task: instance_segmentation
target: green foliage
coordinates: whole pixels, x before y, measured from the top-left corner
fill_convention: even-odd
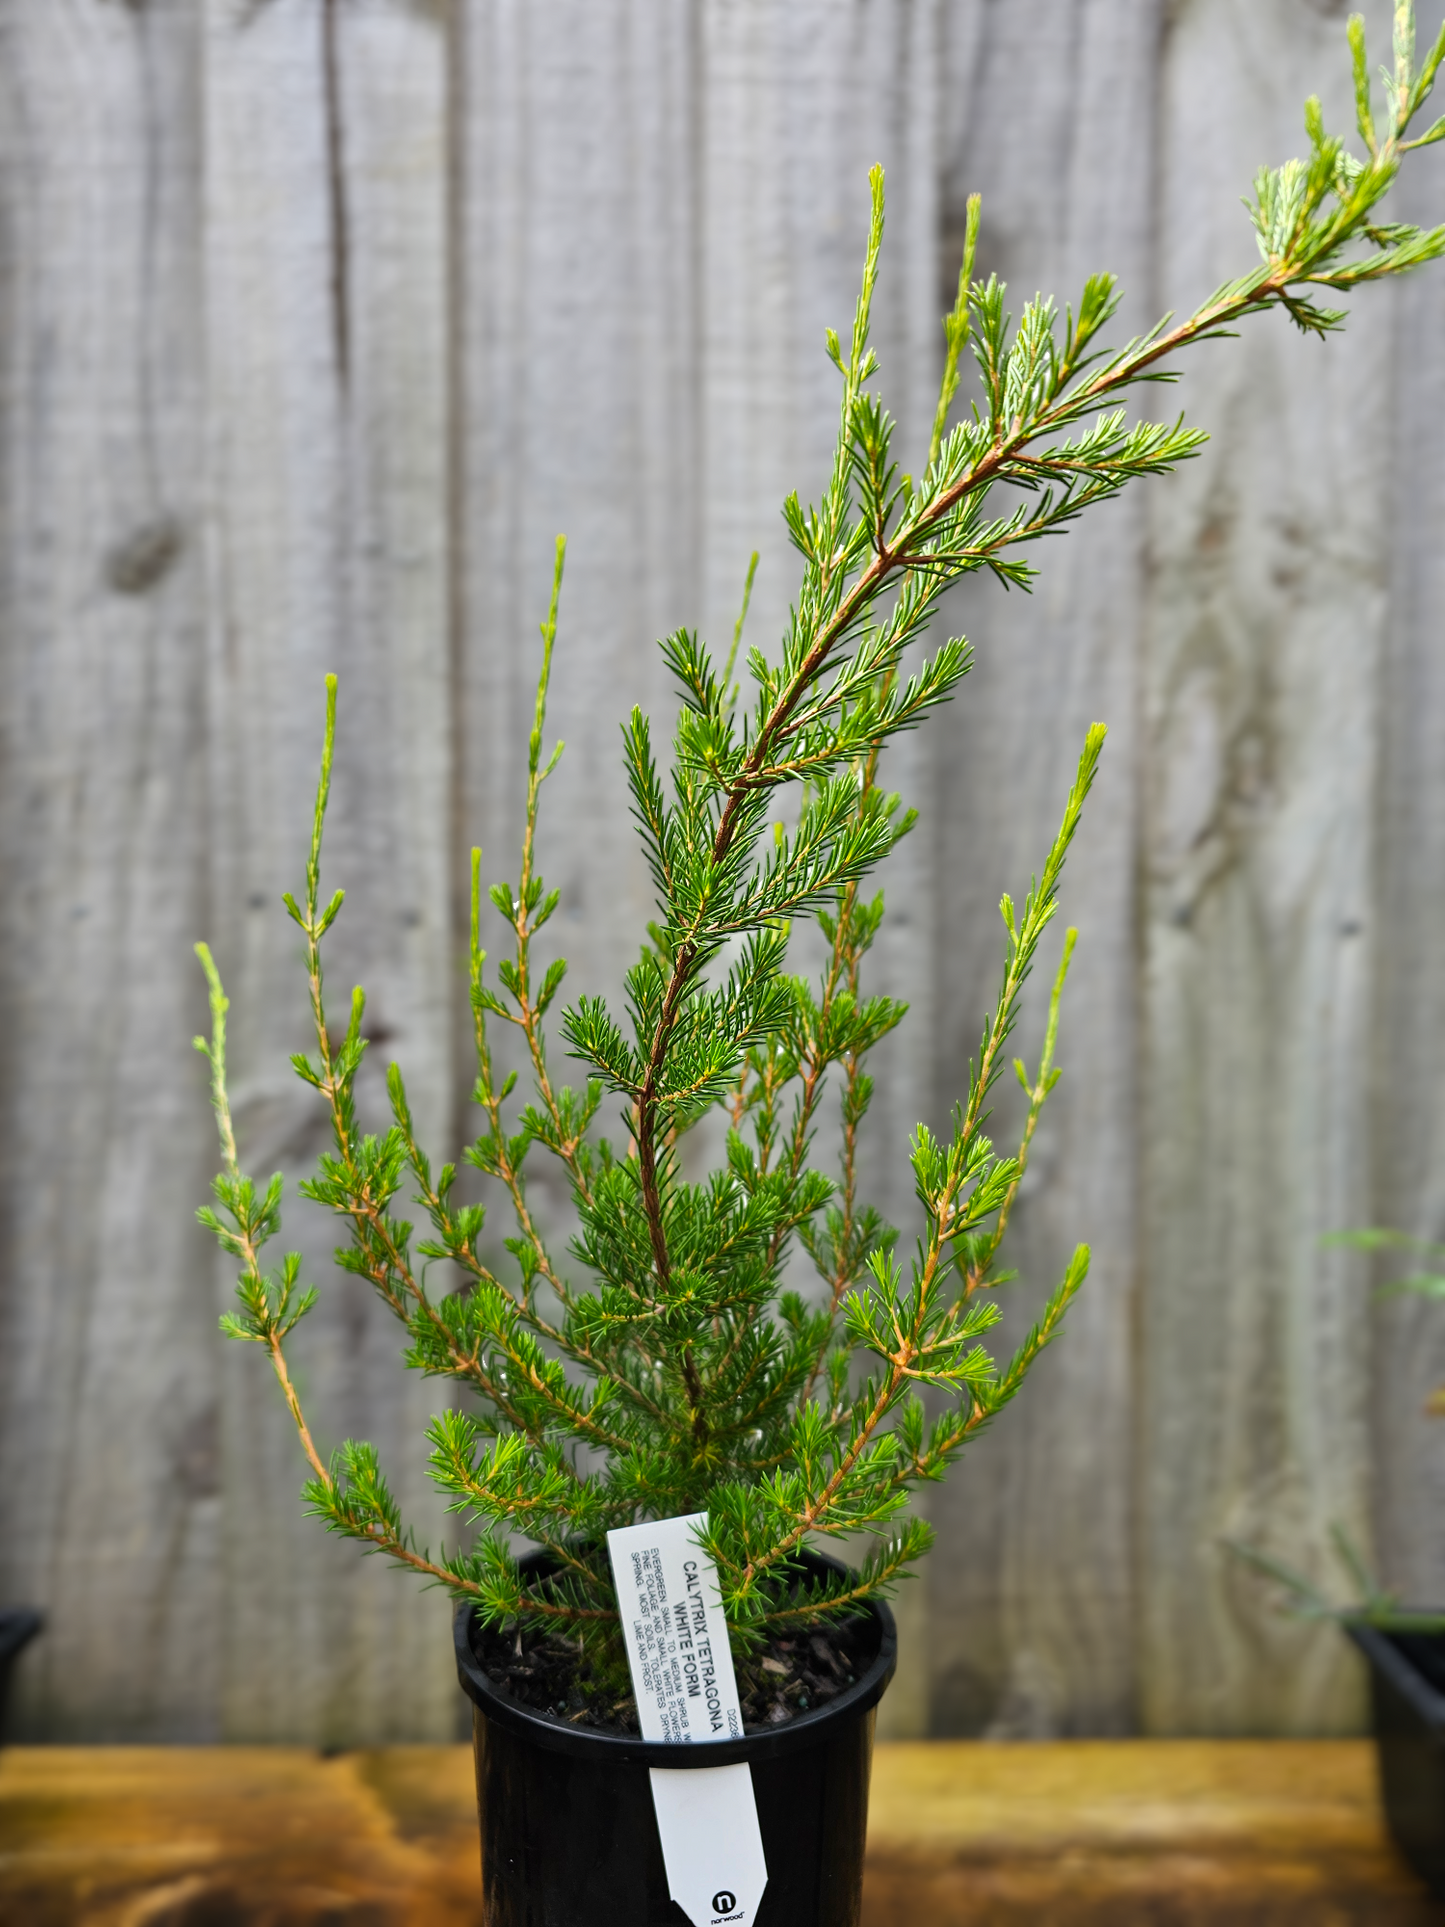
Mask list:
[[[1308,1575],[1259,1549],[1230,1539],[1225,1541],[1226,1548],[1277,1586],[1284,1611],[1299,1619],[1375,1625],[1395,1632],[1445,1632],[1445,1615],[1402,1608],[1396,1594],[1381,1587],[1355,1544],[1337,1523],[1330,1528],[1331,1547],[1356,1596],[1354,1604],[1335,1604]]]
[[[1445,1264],[1445,1248],[1394,1230],[1373,1228],[1349,1230],[1328,1235],[1323,1241],[1326,1245],[1343,1246],[1371,1253],[1389,1250],[1408,1251],[1436,1265]],[[1437,1299],[1445,1297],[1445,1274],[1432,1269],[1416,1271],[1405,1277],[1389,1281],[1380,1288],[1382,1295],[1413,1294]]]
[[[465,1551],[432,1555],[412,1540],[370,1445],[350,1441],[327,1463],[315,1448],[287,1369],[284,1341],[312,1303],[293,1254],[264,1272],[260,1253],[279,1226],[280,1178],[261,1193],[238,1169],[225,1088],[225,999],[211,959],[213,1092],[226,1163],[204,1219],[242,1268],[229,1334],[266,1345],[313,1470],[306,1500],[329,1527],[422,1572],[500,1621],[558,1625],[602,1650],[616,1627],[604,1533],[635,1518],[704,1510],[735,1641],[835,1614],[890,1585],[928,1546],[928,1528],[904,1508],[1013,1397],[1086,1277],[1081,1246],[1020,1349],[1001,1364],[989,1353],[1000,1248],[1048,1092],[1073,932],[1064,940],[1038,1072],[1015,1065],[1028,1102],[1020,1141],[1005,1155],[986,1134],[990,1103],[1103,743],[1102,726],[1088,732],[1058,833],[1020,907],[1003,898],[1003,980],[946,1137],[917,1128],[910,1153],[924,1228],[910,1257],[857,1190],[857,1144],[872,1092],[867,1055],[903,1019],[904,1006],[862,988],[884,901],[862,886],[915,820],[877,777],[886,745],[953,695],[971,663],[965,640],[910,656],[946,586],[978,571],[1026,588],[1029,546],[1125,488],[1197,454],[1204,435],[1180,422],[1130,421],[1123,403],[1137,385],[1172,379],[1169,356],[1274,306],[1309,333],[1340,325],[1316,295],[1395,274],[1445,251],[1445,235],[1375,219],[1405,152],[1445,133],[1445,122],[1406,140],[1445,45],[1414,66],[1412,12],[1401,6],[1379,133],[1359,22],[1350,24],[1363,158],[1325,131],[1317,101],[1306,106],[1309,156],[1258,176],[1251,208],[1261,260],[1189,316],[1112,350],[1098,345],[1119,298],[1111,275],[1093,276],[1065,314],[1038,297],[1012,322],[1001,283],[972,275],[980,212],[973,201],[930,446],[917,477],[900,467],[893,420],[871,389],[870,310],[883,231],[882,170],[875,170],[863,282],[847,346],[830,330],[826,348],[840,376],[840,427],[832,470],[817,504],[783,504],[802,575],[776,657],[751,648],[735,685],[743,617],[720,672],[702,639],[682,629],[661,644],[682,699],[670,760],[658,761],[648,719],[635,709],[621,731],[631,803],[658,901],[620,1010],[581,994],[560,1013],[560,1034],[582,1080],[556,1082],[543,1029],[567,965],[538,966],[532,945],[558,905],[534,864],[539,795],[562,750],[542,751],[565,548],[559,540],[530,747],[519,875],[488,891],[510,951],[485,980],[480,855],[473,851],[470,980],[481,1131],[461,1156],[506,1196],[515,1222],[506,1277],[482,1255],[486,1206],[457,1199],[455,1163],[435,1168],[416,1138],[400,1068],[387,1075],[393,1123],[380,1137],[360,1132],[353,1090],[366,1047],[360,988],[339,1043],[327,1027],[320,946],[343,901],[321,898],[320,865],[336,721],[333,678],[304,900],[284,899],[304,938],[316,1050],[292,1061],[330,1109],[334,1144],[303,1189],[347,1227],[337,1263],[374,1287],[406,1328],[408,1365],[453,1382],[466,1402],[432,1422],[430,1471],[471,1536]],[[575,1283],[545,1240],[528,1203],[527,1172],[537,1154],[561,1163],[576,1207]],[[876,1548],[854,1579],[805,1581],[796,1557],[811,1537],[871,1534]],[[726,1162],[701,1183],[684,1176],[680,1140],[716,1108],[726,1114]],[[490,1025],[520,1033],[532,1084],[519,1103],[494,1068]],[[816,980],[789,970],[793,926],[814,919],[827,957]],[[559,1577],[524,1587],[511,1548],[514,1535],[551,1549]],[[839,1160],[829,1172],[812,1161],[825,1094],[839,1107]],[[795,1251],[811,1262],[821,1287],[808,1297],[783,1282]],[[969,405],[953,419],[966,349],[978,375]],[[793,828],[777,823],[776,793],[797,795]],[[622,1142],[599,1135],[599,1118],[616,1115]],[[428,1264],[450,1282],[439,1296],[425,1283]]]

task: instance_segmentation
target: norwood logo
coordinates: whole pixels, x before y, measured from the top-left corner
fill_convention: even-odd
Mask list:
[[[725,1890],[719,1890],[712,1898],[712,1906],[716,1916],[724,1916],[729,1914],[736,1908],[736,1897],[732,1892]]]

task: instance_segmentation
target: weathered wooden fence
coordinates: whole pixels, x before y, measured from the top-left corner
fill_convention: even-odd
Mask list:
[[[614,723],[632,701],[667,709],[652,639],[683,621],[728,633],[750,549],[762,549],[751,635],[776,634],[791,580],[777,504],[820,483],[836,407],[821,331],[850,317],[872,161],[888,167],[889,220],[878,332],[885,390],[910,448],[925,438],[967,192],[984,193],[983,269],[1068,297],[1091,268],[1121,272],[1130,327],[1247,266],[1254,245],[1238,201],[1255,166],[1298,150],[1307,91],[1348,124],[1342,6],[1323,0],[0,0],[0,1596],[46,1609],[16,1715],[30,1735],[349,1740],[447,1735],[456,1717],[443,1607],[299,1516],[300,1457],[261,1359],[215,1335],[229,1283],[192,1219],[215,1161],[194,1034],[205,1014],[191,943],[208,936],[228,979],[245,1161],[298,1173],[323,1142],[322,1119],[285,1064],[304,1038],[302,983],[279,893],[300,875],[327,668],[340,671],[342,735],[327,875],[347,888],[332,981],[368,985],[375,1058],[399,1060],[434,1141],[468,1129],[460,951],[467,846],[505,873],[554,532],[571,538],[552,716],[569,747],[549,798],[543,853],[577,987],[614,985],[648,907],[625,816]],[[873,1144],[880,1194],[906,1218],[905,1133],[947,1113],[1001,955],[995,903],[1039,862],[1087,722],[1111,723],[1107,763],[1066,883],[1080,937],[1056,1096],[1019,1217],[1010,1328],[1025,1322],[1077,1237],[1096,1249],[1089,1289],[1027,1393],[929,1502],[939,1548],[901,1605],[909,1656],[889,1705],[896,1731],[1023,1733],[1340,1730],[1360,1718],[1360,1685],[1334,1634],[1283,1621],[1220,1546],[1235,1534],[1307,1563],[1339,1519],[1416,1598],[1445,1598],[1444,1443],[1420,1411],[1445,1349],[1430,1306],[1373,1307],[1364,1271],[1318,1236],[1364,1220],[1445,1229],[1445,542],[1445,272],[1360,299],[1347,336],[1320,347],[1273,318],[1197,355],[1176,397],[1215,437],[1201,461],[1050,548],[1033,598],[971,589],[950,612],[980,656],[961,700],[894,762],[925,820],[894,861],[881,977],[915,1004],[884,1071]],[[435,1389],[398,1369],[395,1327],[336,1276],[298,1351],[323,1434],[376,1439],[409,1507],[431,1521],[419,1435]],[[1403,192],[1417,218],[1445,218],[1445,171],[1431,153]],[[323,1271],[330,1233],[293,1204],[288,1222]]]

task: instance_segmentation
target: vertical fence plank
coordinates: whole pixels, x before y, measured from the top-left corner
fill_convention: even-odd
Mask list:
[[[1357,1264],[1318,1245],[1322,1233],[1367,1215],[1366,1105],[1371,975],[1370,834],[1383,600],[1390,297],[1356,300],[1347,336],[1319,347],[1273,316],[1223,352],[1196,357],[1181,398],[1215,439],[1196,468],[1153,500],[1154,589],[1147,698],[1143,1142],[1144,1234],[1140,1458],[1144,1724],[1152,1731],[1344,1731],[1362,1716],[1358,1674],[1333,1631],[1292,1623],[1220,1544],[1226,1536],[1263,1543],[1297,1564],[1316,1565],[1332,1520],[1363,1539],[1368,1481],[1366,1299]],[[1353,121],[1341,23],[1297,4],[1214,3],[1175,10],[1161,85],[1163,290],[1175,303],[1193,299],[1253,256],[1253,241],[1230,202],[1257,166],[1300,150],[1299,102],[1319,90],[1334,127]]]
[[[1099,779],[1068,864],[1061,915],[1032,982],[1019,1047],[1033,1061],[1065,922],[1081,933],[1063,1010],[1058,1059],[1065,1073],[1043,1119],[1011,1234],[1008,1262],[1023,1274],[1005,1293],[999,1352],[1017,1343],[1078,1242],[1091,1242],[1094,1268],[1056,1349],[1039,1363],[1020,1399],[968,1453],[932,1504],[941,1539],[930,1566],[934,1730],[1023,1736],[1128,1730],[1134,1706],[1131,1327],[1135,1274],[1134,762],[1139,637],[1141,501],[1127,499],[1034,554],[1041,578],[1029,598],[984,581],[955,593],[948,625],[974,639],[978,663],[938,735],[930,878],[941,908],[936,962],[940,1044],[932,1098],[938,1125],[960,1091],[1003,965],[1000,893],[1021,898],[1050,845],[1088,724],[1102,719],[1111,729]],[[1005,278],[1014,316],[1037,290],[1074,301],[1086,274],[1108,268],[1121,277],[1126,305],[1110,335],[1125,336],[1149,309],[1153,235],[1149,185],[1158,7],[1080,2],[1066,7],[1020,7],[959,10],[949,48],[943,276],[956,280],[966,195],[984,199],[978,272]],[[1007,1144],[1019,1093],[1000,1087],[997,1137]]]
[[[633,703],[665,716],[668,697],[651,639],[695,618],[696,408],[693,182],[694,45],[688,12],[607,0],[535,5],[502,0],[464,13],[458,271],[461,418],[461,843],[482,843],[484,881],[517,875],[527,748],[556,534],[566,532],[569,548],[547,737],[568,743],[542,802],[540,869],[562,893],[555,943],[572,964],[565,995],[617,989],[649,912],[650,890],[628,814],[616,729]],[[539,1158],[534,1182],[555,1216],[565,1208]],[[506,931],[486,908],[487,942],[494,949]]]
[[[208,1255],[191,1215],[204,1183],[189,1037],[202,1014],[191,962],[205,835],[200,528],[197,32],[183,4],[113,9],[67,0],[39,7],[0,7],[0,761],[0,863],[6,939],[0,949],[0,1278],[4,1278],[0,1356],[0,1598],[43,1607],[47,1634],[25,1666],[14,1728],[48,1738],[207,1737],[216,1727],[216,1381]]]
[[[275,0],[260,9],[211,0],[206,41],[208,366],[213,537],[211,685],[214,891],[210,931],[230,991],[242,1158],[254,1171],[302,1174],[330,1137],[320,1102],[291,1076],[286,1052],[306,1045],[305,983],[279,892],[300,887],[320,743],[325,670],[339,672],[339,747],[324,862],[325,887],[349,892],[329,950],[333,1022],[341,1022],[352,983],[367,987],[370,1052],[358,1092],[365,1127],[385,1124],[384,1065],[400,1062],[423,1137],[435,1141],[451,1116],[449,865],[446,50],[442,12],[390,0],[353,8],[322,0]],[[352,1741],[449,1734],[455,1701],[443,1600],[325,1536],[296,1502],[304,1464],[260,1356],[237,1347],[226,1369],[226,1731],[232,1738]],[[330,1267],[335,1226],[293,1196],[287,1219],[324,1297],[295,1342],[298,1364],[324,1447],[354,1436],[374,1440],[406,1510],[435,1538],[441,1524],[425,1478],[424,1424],[438,1391],[401,1365],[404,1334],[364,1285]]]
[[[1375,980],[1372,1221],[1445,1245],[1445,852],[1445,760],[1440,751],[1445,711],[1445,552],[1437,535],[1445,518],[1445,454],[1438,429],[1445,403],[1445,297],[1438,272],[1427,271],[1399,291],[1390,446],[1391,611],[1382,670],[1373,921]],[[1395,1297],[1378,1305],[1374,1368],[1375,1546],[1382,1573],[1406,1600],[1430,1604],[1445,1600],[1445,1537],[1439,1529],[1445,1485],[1445,1424],[1425,1410],[1428,1397],[1445,1379],[1445,1317],[1435,1302]],[[1412,157],[1414,172],[1401,182],[1402,217],[1433,225],[1445,207],[1445,155],[1437,148]],[[1418,1268],[1409,1253],[1393,1253],[1379,1265],[1382,1284]]]

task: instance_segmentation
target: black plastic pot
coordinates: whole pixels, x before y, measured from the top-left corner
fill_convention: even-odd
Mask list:
[[[14,1662],[25,1645],[41,1630],[42,1618],[36,1611],[24,1608],[0,1609],[0,1733],[3,1728],[11,1674]]]
[[[1345,1630],[1369,1662],[1378,1765],[1382,1797],[1390,1832],[1407,1861],[1437,1896],[1445,1897],[1445,1634],[1393,1632],[1365,1624],[1348,1624]]]
[[[686,1915],[671,1901],[652,1804],[649,1768],[707,1768],[746,1762],[751,1768],[768,1876],[755,1927],[858,1927],[875,1709],[896,1668],[896,1627],[882,1603],[866,1607],[878,1634],[875,1656],[857,1682],[823,1707],[739,1740],[696,1746],[666,1745],[579,1729],[522,1706],[494,1686],[471,1649],[472,1609],[460,1606],[453,1621],[459,1679],[473,1706],[474,1752],[481,1840],[484,1927],[685,1927]],[[834,1564],[808,1554],[815,1569]]]

